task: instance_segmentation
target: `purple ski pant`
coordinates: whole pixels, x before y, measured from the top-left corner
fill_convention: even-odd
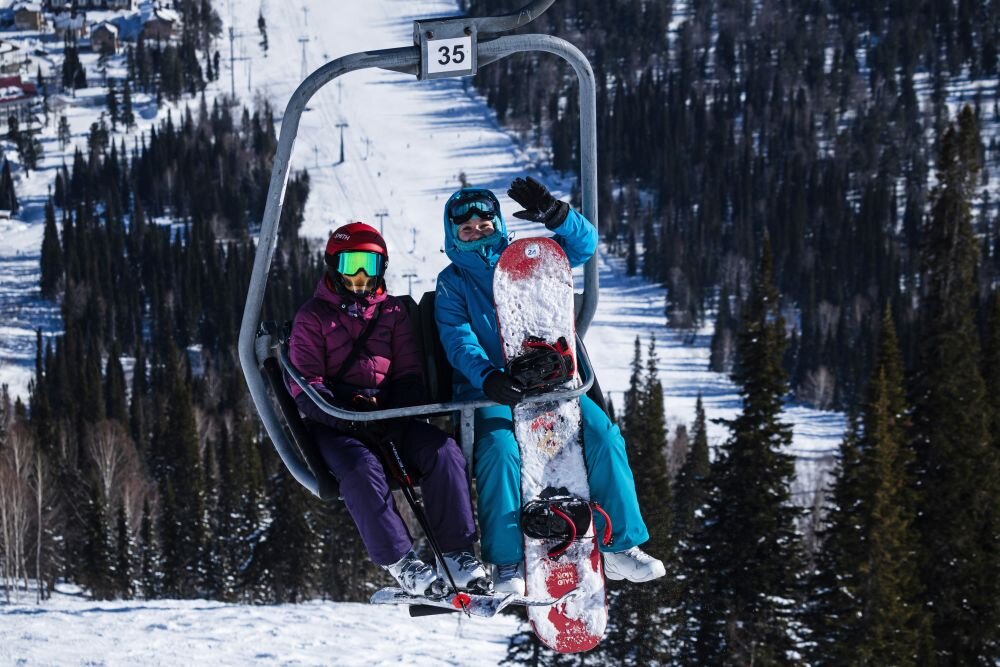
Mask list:
[[[373,562],[379,565],[388,565],[396,562],[412,548],[413,541],[395,505],[384,470],[377,455],[356,437],[313,422],[310,428],[325,461],[339,482],[341,494]],[[402,442],[396,445],[409,476],[420,483],[428,523],[443,552],[472,549],[477,537],[473,516],[464,457],[457,443],[440,429],[421,421],[411,421]]]

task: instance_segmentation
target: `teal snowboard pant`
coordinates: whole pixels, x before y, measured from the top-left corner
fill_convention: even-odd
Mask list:
[[[494,564],[507,564],[523,560],[522,535],[519,526],[519,515],[521,506],[520,453],[514,436],[511,409],[503,405],[477,409],[475,417],[475,470],[478,495],[478,512],[483,559]],[[582,416],[584,452],[592,501],[598,502],[611,518],[613,534],[612,545],[601,550],[620,551],[648,541],[649,536],[639,508],[634,481],[627,457],[624,440],[619,429],[591,399],[583,395],[580,400]],[[605,518],[594,512],[596,535],[603,535]]]

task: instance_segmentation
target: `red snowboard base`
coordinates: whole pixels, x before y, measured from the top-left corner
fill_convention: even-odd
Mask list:
[[[528,616],[533,630],[541,642],[551,649],[561,653],[574,653],[588,651],[597,646],[603,637],[607,622],[607,604],[603,578],[602,561],[596,540],[592,534],[588,538],[577,542],[564,554],[555,559],[548,558],[545,551],[553,545],[544,541],[525,538],[526,560],[533,555],[541,556],[533,566],[526,563],[526,572],[535,567],[536,576],[528,578],[527,596],[542,595],[551,598],[567,597],[564,601],[548,607],[528,608]],[[544,575],[545,591],[531,591],[531,580],[539,581],[538,574]]]

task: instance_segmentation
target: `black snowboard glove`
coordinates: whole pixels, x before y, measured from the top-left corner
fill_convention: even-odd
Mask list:
[[[513,407],[524,398],[524,388],[514,381],[505,373],[499,370],[495,370],[486,377],[483,383],[483,391],[489,399],[501,404]]]
[[[507,194],[513,200],[526,209],[513,214],[516,218],[543,223],[549,230],[554,230],[564,222],[569,212],[569,204],[555,199],[544,185],[529,176],[527,179],[517,178],[511,184]]]

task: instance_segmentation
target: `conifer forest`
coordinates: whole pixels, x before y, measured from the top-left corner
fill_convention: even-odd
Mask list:
[[[1000,2],[991,0],[687,0],[683,24],[673,24],[680,0],[558,0],[531,28],[575,43],[590,60],[596,78],[602,251],[623,258],[628,273],[667,287],[663,325],[685,331],[714,326],[709,364],[734,380],[743,406],[720,446],[710,447],[702,401],[682,432],[668,431],[654,341],[636,338],[628,392],[610,410],[624,435],[650,540],[643,548],[664,561],[668,575],[651,584],[609,583],[610,631],[597,650],[567,657],[544,649],[526,625],[509,642],[506,665],[1000,665],[1000,113]],[[277,142],[275,112],[267,103],[243,107],[205,99],[203,87],[219,76],[220,24],[211,0],[182,0],[185,33],[178,42],[129,51],[128,77],[108,87],[107,114],[58,173],[46,206],[39,288],[59,306],[65,332],[51,339],[38,334],[34,381],[27,401],[0,395],[0,566],[6,591],[21,580],[77,582],[94,599],[202,598],[260,605],[316,599],[363,602],[391,578],[369,560],[345,506],[314,499],[282,467],[254,410],[237,357],[236,342]],[[561,61],[520,54],[480,71],[472,82],[505,128],[545,154],[556,170],[575,174],[580,156],[576,77]],[[298,235],[311,180],[303,169],[290,177],[263,319],[289,320],[323,271],[322,248]],[[830,485],[810,508],[793,499],[792,429],[780,413],[788,400],[849,415]],[[132,143],[116,140],[108,127],[134,123],[130,97],[137,90],[185,107]],[[494,16],[524,5],[520,0],[459,0],[462,13]],[[15,186],[5,159],[0,176],[0,208],[17,209]],[[61,82],[70,89],[86,74],[68,49]],[[25,165],[37,147],[14,126],[12,138]],[[950,92],[967,81],[993,81],[959,102]]]

